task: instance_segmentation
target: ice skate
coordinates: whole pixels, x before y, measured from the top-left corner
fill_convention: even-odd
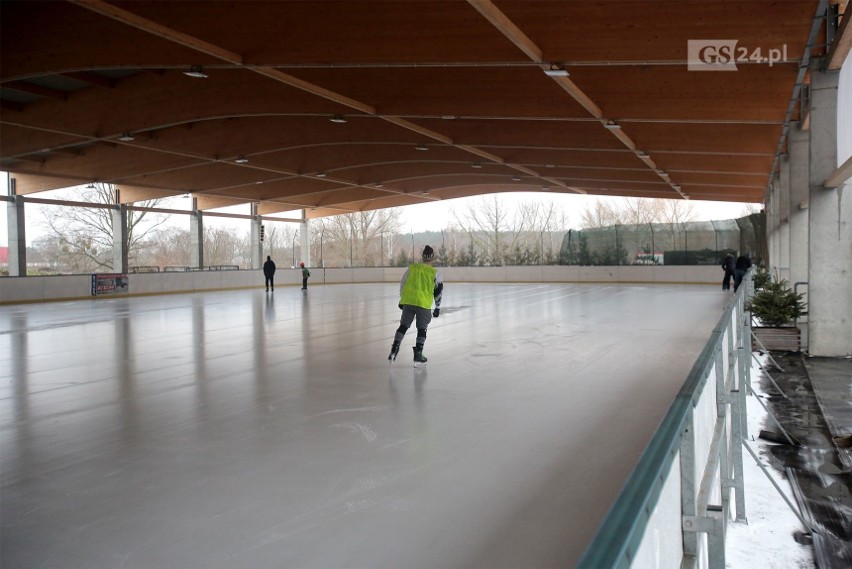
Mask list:
[[[399,351],[400,346],[400,342],[394,341],[392,345],[391,350],[388,357],[389,362],[393,362],[396,358]]]
[[[423,367],[426,365],[427,359],[423,354],[421,348],[414,347],[414,367]]]

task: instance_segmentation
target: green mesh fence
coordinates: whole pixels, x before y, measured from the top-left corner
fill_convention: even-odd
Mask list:
[[[583,230],[570,230],[564,238],[560,253],[560,264],[575,265],[707,265],[720,264],[726,253],[739,254],[750,253],[753,260],[760,264],[765,257],[765,214],[760,213],[737,219],[678,223],[657,223],[613,226]]]

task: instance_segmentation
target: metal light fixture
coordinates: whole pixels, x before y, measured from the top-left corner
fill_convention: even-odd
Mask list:
[[[375,189],[376,188],[382,188],[384,187],[382,182],[378,182],[374,184]]]
[[[637,153],[637,157],[638,157],[641,159],[648,158],[649,156],[646,152],[642,151],[638,151]]]
[[[329,120],[334,123],[345,123],[348,121],[347,120],[343,115],[339,114],[334,114]]]
[[[192,65],[190,70],[182,72],[187,76],[195,78],[207,78],[208,76],[203,70],[202,66],[198,65]]]
[[[415,147],[415,150],[422,151],[428,151],[429,149],[428,147],[422,144],[420,144]]]
[[[544,71],[545,74],[550,77],[565,77],[570,76],[568,72],[565,68],[563,63],[559,62],[554,62],[549,64],[549,65]]]
[[[608,120],[604,123],[604,127],[611,130],[616,130],[621,129],[621,127],[616,121],[612,120]]]
[[[518,176],[514,176],[510,179],[515,182],[520,182],[521,180],[522,179]]]
[[[475,169],[481,169],[482,167],[483,166],[479,163],[475,163],[471,164],[471,167]]]
[[[124,132],[121,136],[119,136],[117,140],[124,142],[129,142],[135,140],[135,137],[128,132]]]
[[[86,187],[86,189],[96,189],[94,182],[90,182]]]
[[[244,164],[249,162],[249,160],[243,156],[240,156],[234,160],[235,163],[240,164]]]
[[[315,174],[315,177],[320,178],[324,178],[327,176],[325,172],[320,171]]]

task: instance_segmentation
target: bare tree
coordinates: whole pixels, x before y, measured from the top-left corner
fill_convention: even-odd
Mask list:
[[[466,211],[460,214],[453,210],[454,218],[459,227],[469,235],[472,243],[482,251],[487,262],[498,265],[503,264],[507,257],[516,247],[522,234],[531,224],[532,207],[520,208],[513,217],[509,215],[509,209],[497,194],[485,197],[469,206]]]
[[[54,209],[43,211],[43,226],[49,234],[57,238],[66,257],[65,263],[77,271],[89,271],[101,269],[113,270],[113,240],[112,209],[116,204],[116,189],[112,184],[99,183],[89,187],[72,191],[71,200],[111,206],[107,208],[98,207],[60,206]],[[131,209],[127,215],[126,242],[129,258],[135,260],[144,248],[147,239],[155,233],[158,226],[165,222],[165,217]],[[156,207],[160,200],[146,200],[138,205],[145,207]]]
[[[326,218],[320,230],[324,232],[323,244],[325,259],[351,266],[376,266],[384,257],[381,248],[385,235],[392,235],[398,232],[401,226],[401,211],[397,208],[356,212]]]
[[[618,202],[598,200],[584,211],[582,218],[582,228],[587,229],[605,227],[617,225],[632,225],[656,223],[682,224],[693,220],[697,217],[692,203],[686,200],[651,199],[645,198],[624,198]]]

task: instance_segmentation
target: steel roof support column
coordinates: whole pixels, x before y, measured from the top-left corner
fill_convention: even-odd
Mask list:
[[[262,268],[263,258],[263,245],[262,218],[258,213],[259,203],[251,203],[251,209],[250,242],[251,268],[256,270]]]
[[[126,205],[117,203],[111,211],[111,217],[113,240],[113,271],[117,273],[125,273],[129,272],[129,248],[127,214],[128,210]],[[116,189],[116,199],[118,199],[117,191]]]
[[[306,216],[306,210],[303,209],[301,213],[302,219],[299,232],[300,238],[300,261],[305,263],[306,266],[311,266],[310,235],[310,221]]]
[[[24,197],[16,195],[16,180],[9,175],[8,182],[8,192],[13,200],[7,202],[8,261],[9,276],[27,276],[27,269],[25,229],[25,214]]]
[[[837,169],[837,134],[838,72],[822,71],[822,61],[814,61],[811,67],[811,96],[809,194],[808,349],[811,356],[841,357],[852,355],[852,288],[848,287],[852,271],[852,205],[848,195],[843,199],[844,188],[825,189],[825,180]]]
[[[203,245],[204,241],[203,222],[203,212],[198,209],[197,198],[192,197],[192,208],[193,212],[190,216],[190,266],[200,270],[204,268],[204,256]]]

